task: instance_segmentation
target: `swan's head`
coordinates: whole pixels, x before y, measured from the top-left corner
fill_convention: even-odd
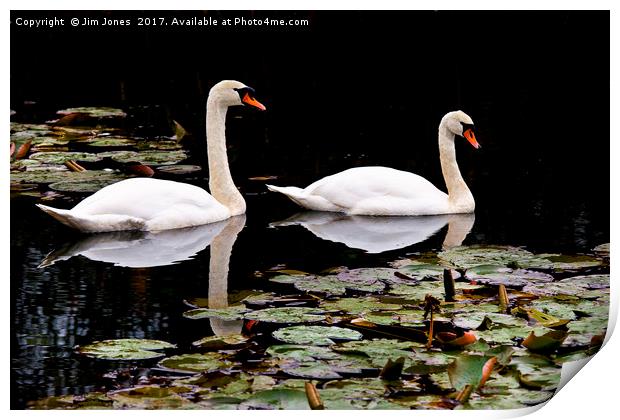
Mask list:
[[[254,107],[260,110],[266,110],[265,106],[255,99],[255,93],[254,89],[238,81],[224,80],[213,86],[209,94],[209,99],[214,100],[228,107],[233,106],[245,105]]]
[[[454,111],[446,114],[442,120],[442,124],[446,126],[453,134],[466,138],[473,147],[477,149],[481,147],[477,141],[474,132],[474,127],[473,120],[465,112],[458,110],[460,111]]]

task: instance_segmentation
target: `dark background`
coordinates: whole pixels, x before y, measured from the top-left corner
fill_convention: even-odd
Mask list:
[[[132,110],[140,123],[151,117],[151,126],[176,119],[201,139],[204,134],[204,106],[209,87],[221,79],[237,79],[253,87],[269,111],[264,114],[243,112],[244,124],[228,124],[233,176],[240,179],[257,174],[281,175],[281,183],[304,184],[352,166],[378,164],[416,172],[443,188],[435,135],[440,118],[447,112],[461,108],[475,120],[481,151],[474,151],[464,142],[456,142],[460,166],[477,200],[477,209],[493,209],[509,219],[505,229],[515,225],[515,217],[548,230],[546,219],[556,219],[570,208],[575,211],[564,216],[574,221],[584,211],[588,220],[609,218],[609,12],[603,11],[383,11],[219,12],[215,11],[157,12],[12,12],[12,18],[65,17],[65,27],[32,29],[11,25],[11,105],[18,113],[15,119],[47,118],[62,107],[93,105],[119,106]],[[181,17],[309,19],[309,27],[137,27],[137,17]],[[132,19],[131,27],[72,27],[67,24],[70,17]],[[204,159],[204,144],[198,144],[195,155]],[[567,234],[560,225],[548,235]],[[23,101],[37,101],[36,105],[23,106]]]
[[[246,180],[249,176],[278,175],[274,184],[305,186],[319,178],[356,165],[385,165],[418,173],[443,189],[437,146],[437,127],[444,113],[461,108],[474,119],[481,151],[459,138],[456,146],[460,168],[476,199],[476,224],[464,244],[485,243],[524,245],[534,252],[583,252],[609,240],[609,11],[520,11],[218,12],[60,12],[11,12],[11,18],[66,18],[79,17],[132,19],[131,27],[62,27],[34,29],[11,25],[11,109],[16,111],[12,121],[39,122],[54,118],[56,110],[76,106],[119,106],[128,112],[127,128],[143,136],[171,133],[172,118],[194,133],[189,144],[193,159],[207,165],[204,137],[205,102],[210,86],[223,79],[236,79],[254,87],[267,112],[231,109],[226,129],[233,177],[248,201],[248,223],[235,245],[229,278],[229,291],[265,287],[252,273],[280,264],[314,273],[330,266],[377,266],[411,252],[440,248],[443,232],[411,247],[374,257],[318,238],[301,228],[266,229],[267,224],[295,214],[299,208],[279,195],[266,193],[263,184]],[[12,408],[23,408],[27,401],[47,396],[90,391],[100,380],[101,366],[75,357],[72,346],[115,337],[147,337],[179,342],[202,332],[182,318],[183,298],[207,295],[208,249],[183,264],[142,272],[76,258],[41,271],[36,268],[46,253],[77,236],[36,209],[30,200],[11,200]],[[276,27],[137,27],[137,17],[232,17],[309,19],[310,26]]]

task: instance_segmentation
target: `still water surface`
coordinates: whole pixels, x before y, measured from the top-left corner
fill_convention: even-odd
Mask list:
[[[110,367],[79,356],[74,352],[74,346],[111,338],[153,338],[175,343],[182,347],[213,332],[240,331],[241,325],[235,322],[216,324],[185,319],[181,314],[189,307],[183,302],[206,297],[211,307],[224,306],[239,300],[247,290],[274,290],[274,286],[259,273],[275,266],[315,272],[334,266],[384,266],[388,261],[414,253],[440,249],[443,243],[453,242],[522,245],[535,252],[582,252],[609,240],[609,219],[606,207],[595,200],[578,200],[561,203],[562,211],[546,211],[549,206],[557,207],[559,203],[528,201],[512,205],[483,198],[478,200],[476,216],[445,216],[410,218],[371,218],[302,212],[279,195],[264,192],[262,182],[247,181],[241,185],[248,203],[249,214],[212,225],[157,234],[125,233],[82,235],[69,230],[35,208],[33,199],[15,196],[11,202],[12,380],[13,408],[24,408],[28,401],[51,395],[78,394],[97,389],[106,383],[102,376]],[[281,184],[310,182],[310,178],[277,180]],[[492,191],[477,191],[478,196],[492,196]],[[207,187],[199,177],[187,180]]]

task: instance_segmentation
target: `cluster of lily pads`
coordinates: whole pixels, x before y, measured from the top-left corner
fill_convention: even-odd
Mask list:
[[[211,335],[194,341],[191,348],[179,348],[174,344],[153,340],[119,339],[98,342],[76,348],[81,357],[140,364],[140,374],[130,366],[113,370],[106,377],[130,377],[130,381],[117,382],[105,392],[49,398],[31,403],[32,408],[313,409],[510,409],[538,404],[550,398],[558,385],[563,363],[591,356],[601,346],[607,327],[609,304],[609,244],[582,255],[533,254],[524,249],[504,246],[466,246],[395,261],[388,268],[336,268],[316,275],[293,270],[266,271],[263,276],[263,290],[248,291],[226,308],[208,308],[204,298],[186,302],[193,307],[183,314],[194,323],[227,323],[237,329],[222,335]],[[447,299],[444,284],[454,278],[456,294]],[[507,294],[503,301],[499,296],[502,290]]]
[[[120,128],[126,115],[121,109],[81,107],[58,111],[59,118],[43,124],[30,124],[11,122],[10,134],[11,148],[11,193],[35,196],[43,200],[57,198],[59,194],[94,192],[110,184],[132,176],[151,176],[155,172],[176,175],[201,171],[201,166],[182,164],[189,156],[180,143],[182,133],[178,131],[173,137],[143,138],[129,136]],[[67,162],[78,163],[78,169]]]

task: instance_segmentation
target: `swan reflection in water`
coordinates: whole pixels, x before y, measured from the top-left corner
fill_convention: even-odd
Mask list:
[[[40,264],[40,268],[49,266],[59,261],[67,260],[75,256],[81,255],[91,260],[111,263],[117,266],[133,268],[144,268],[171,265],[191,258],[210,245],[208,305],[212,309],[220,309],[228,307],[228,275],[231,252],[238,235],[245,225],[246,219],[245,215],[239,215],[220,222],[189,228],[168,230],[156,232],[139,232],[133,231],[100,233],[87,236],[50,253]],[[242,328],[242,321],[226,321],[211,318],[211,326],[215,335],[239,334]]]
[[[471,230],[475,221],[474,213],[425,216],[348,216],[340,213],[308,211],[299,213],[282,221],[271,223],[269,227],[277,227],[295,225],[302,226],[321,239],[342,243],[349,247],[363,250],[369,253],[379,253],[387,251],[400,249],[426,240],[448,224],[448,230],[443,242],[443,247],[448,248],[460,245]]]

